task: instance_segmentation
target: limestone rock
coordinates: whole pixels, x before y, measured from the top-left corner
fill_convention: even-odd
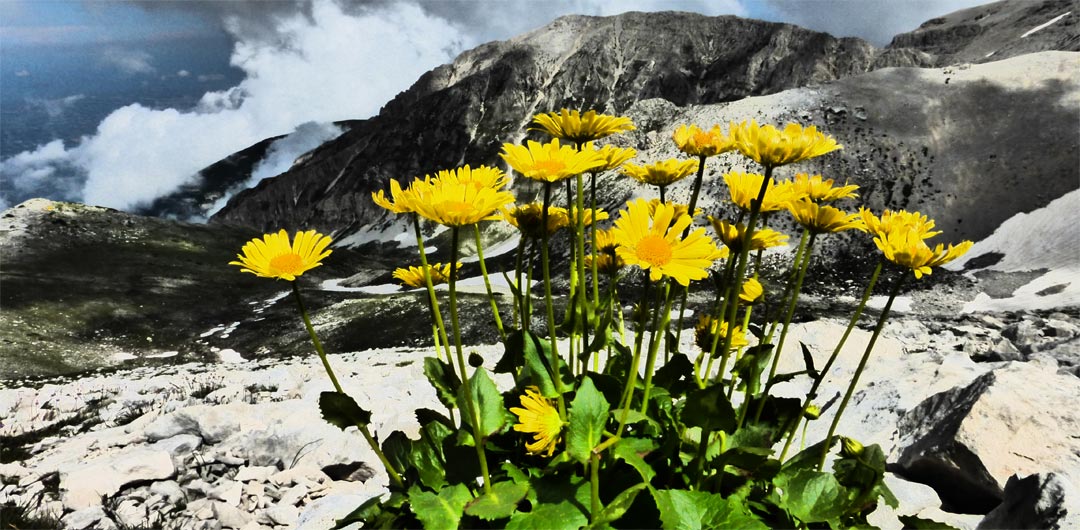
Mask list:
[[[1077,528],[1080,523],[1080,498],[1075,487],[1068,484],[1068,479],[1054,473],[1030,475],[1022,479],[1015,475],[1009,478],[1004,489],[1004,501],[980,522],[978,529],[1060,529]]]
[[[125,485],[135,482],[169,479],[176,471],[171,456],[166,452],[143,447],[137,447],[90,460],[61,473],[61,491],[64,505],[72,509],[77,509],[100,505],[102,496],[111,496],[119,491]]]
[[[251,515],[244,511],[232,505],[225,502],[213,502],[212,507],[215,518],[222,523],[223,528],[228,528],[239,529],[245,527],[252,519]]]
[[[93,527],[96,524],[103,519],[107,519],[106,515],[100,505],[96,506],[91,506],[79,509],[64,516],[61,521],[65,529],[70,530],[81,530]]]
[[[1055,373],[1051,367],[1019,363],[1010,363],[1004,367],[982,376],[966,386],[934,395],[906,414],[899,420],[898,429],[901,439],[890,460],[897,462],[889,468],[909,479],[929,484],[941,495],[945,509],[967,513],[987,513],[1003,500],[1005,483],[1012,475],[1075,470],[1080,469],[1080,439],[1074,435],[1080,431],[1080,410],[1075,406],[1080,392],[1080,379]]]

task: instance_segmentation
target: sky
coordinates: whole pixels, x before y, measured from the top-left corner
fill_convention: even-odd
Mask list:
[[[726,14],[791,23],[836,35],[861,37],[883,47],[895,34],[911,30],[932,17],[985,2],[979,0],[217,0],[0,0],[0,168],[0,209],[35,195],[131,210],[190,182],[200,169],[268,137],[289,134],[256,171],[260,178],[283,172],[295,157],[342,132],[329,122],[368,117],[425,72],[484,42],[505,39],[541,26],[564,14],[612,15],[627,11],[679,10],[714,15]]]

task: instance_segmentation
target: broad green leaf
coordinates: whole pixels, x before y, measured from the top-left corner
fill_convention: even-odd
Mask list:
[[[453,372],[451,365],[433,357],[426,357],[424,360],[424,373],[430,383],[435,389],[437,397],[441,403],[449,408],[457,408],[457,394],[460,384],[460,380],[457,375]]]
[[[370,498],[344,517],[336,520],[335,526],[330,530],[338,530],[357,522],[363,523],[370,520],[377,515],[382,509],[381,503],[382,499],[382,495],[377,495]]]
[[[501,430],[507,423],[507,414],[502,397],[494,383],[483,368],[478,368],[470,380],[473,403],[477,410],[478,417],[474,418],[465,400],[464,384],[459,391],[459,402],[461,403],[462,415],[478,435],[484,439]]]
[[[446,460],[444,455],[443,444],[446,439],[451,437],[454,432],[440,420],[425,418],[425,416],[435,415],[441,419],[441,415],[429,410],[422,414],[425,409],[417,410],[417,416],[421,423],[420,434],[420,440],[412,442],[410,460],[414,468],[418,471],[420,480],[425,486],[437,491],[446,484],[444,464]]]
[[[506,526],[506,530],[531,530],[578,529],[588,524],[588,516],[577,506],[566,501],[554,504],[546,504],[534,505],[531,512],[517,512],[512,515]]]
[[[529,480],[529,476],[519,468],[511,462],[508,461],[501,464],[501,468],[513,482],[521,484],[528,484]]]
[[[782,467],[782,472],[788,473],[792,473],[798,470],[809,469],[816,469],[817,465],[820,460],[822,452],[829,449],[839,441],[839,437],[834,436],[831,440],[829,448],[825,448],[825,439],[801,451],[784,463]]]
[[[438,494],[422,490],[414,485],[409,490],[409,498],[410,508],[427,530],[437,529],[454,530],[458,528],[466,503],[471,499],[471,495],[467,487],[463,484],[457,484],[441,489]]]
[[[588,462],[593,448],[600,443],[608,416],[609,404],[602,394],[598,391],[590,378],[585,377],[570,406],[568,419],[569,425],[566,437],[566,450],[569,455],[580,463]]]
[[[693,391],[687,395],[685,405],[682,410],[681,419],[684,424],[712,431],[734,432],[737,426],[737,416],[726,395],[725,385],[718,383],[703,389]]]
[[[529,332],[521,332],[521,345],[524,364],[523,376],[531,384],[539,388],[541,395],[548,398],[555,398],[559,396],[554,381],[554,371],[550,365],[551,353],[551,343]],[[508,344],[512,341],[508,337]]]
[[[650,488],[660,513],[660,517],[665,529],[692,530],[707,528],[734,528],[752,530],[768,530],[768,526],[749,513],[745,505],[737,498],[726,499],[719,494],[700,491],[676,490],[656,490]]]
[[[371,413],[361,408],[354,399],[346,394],[332,391],[325,391],[320,394],[319,405],[323,418],[327,422],[338,427],[343,430],[347,428],[362,425],[367,425],[370,421]]]
[[[618,495],[609,503],[600,512],[589,526],[590,529],[604,526],[616,521],[623,516],[633,503],[639,492],[647,487],[646,483],[640,483],[625,490]]]
[[[394,468],[406,473],[409,468],[412,467],[412,441],[401,431],[394,431],[381,443],[381,449]]]
[[[900,521],[906,530],[957,530],[956,528],[945,523],[923,518],[913,515],[899,516]]]
[[[612,343],[612,352],[604,368],[604,373],[623,381],[626,380],[630,370],[630,364],[632,360],[632,353],[628,347],[617,341]]]
[[[653,384],[662,387],[667,388],[673,396],[682,396],[692,385],[696,387],[690,380],[694,371],[693,363],[684,355],[677,354],[672,356],[668,362],[654,373]],[[669,341],[674,342],[674,336],[669,333]]]
[[[529,489],[529,485],[513,482],[502,482],[493,484],[491,491],[480,496],[468,503],[465,509],[465,513],[489,521],[510,517],[516,509],[518,504],[525,496]]]
[[[812,379],[816,380],[821,376],[814,364],[813,356],[806,344],[800,341],[800,344],[804,361],[806,367],[806,371]]]
[[[808,470],[800,470],[792,474],[782,473],[773,479],[780,496],[782,506],[793,516],[804,523],[821,522],[838,523],[839,519],[847,512],[848,505],[846,492],[833,474]]]
[[[646,422],[650,425],[658,429],[659,425],[657,422],[647,415],[635,409],[615,409],[610,411],[610,418],[616,423],[620,422],[624,413],[626,414],[626,425],[632,425],[639,422]]]
[[[808,373],[805,371],[799,371],[795,372],[780,374],[776,374],[771,380],[774,385],[790,381],[801,375]]]
[[[643,456],[656,449],[656,443],[652,439],[642,438],[628,438],[621,439],[613,445],[612,450],[615,457],[624,461],[638,471],[645,483],[650,482],[656,473],[649,464],[645,462]]]
[[[760,379],[761,375],[771,358],[772,344],[765,344],[752,347],[746,350],[741,358],[736,361],[733,372],[737,374],[739,378],[739,388],[741,389],[748,385],[750,394],[753,395],[758,393],[760,385]]]

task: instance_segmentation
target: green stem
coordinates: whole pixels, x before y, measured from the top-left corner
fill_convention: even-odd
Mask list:
[[[578,279],[579,283],[578,292],[578,306],[581,322],[581,346],[580,353],[582,365],[581,373],[587,371],[587,352],[589,331],[589,324],[587,311],[588,299],[587,301],[588,287],[587,279],[585,275],[584,252],[584,219],[585,215],[584,204],[584,174],[577,174],[577,191],[576,198],[578,211],[574,235],[576,247]],[[572,334],[571,341],[575,340]]]
[[[296,302],[303,321],[322,364],[334,387],[336,392],[346,396],[329,362],[322,344],[317,335],[301,297],[297,282],[292,280],[291,285]],[[399,487],[405,487],[403,479],[381,450],[377,442],[371,434],[367,424],[357,422],[356,425],[370,447],[379,459],[391,480]]]
[[[599,291],[597,242],[596,228],[597,224],[595,217],[593,221],[590,225],[591,247],[591,257],[592,255],[591,269],[593,293],[593,302],[594,308],[599,302]],[[590,207],[595,216],[597,211],[597,207],[595,191],[597,172],[590,172]]]
[[[763,393],[767,395],[773,386],[773,379],[776,373],[785,342],[796,307],[803,282],[811,260],[813,246],[816,238],[817,233],[812,233],[809,239],[802,264],[799,270],[793,291],[788,302],[788,307],[785,315],[780,337],[777,345],[773,352],[773,359]],[[755,422],[759,420],[764,408],[765,399],[759,403],[755,416]]]
[[[697,489],[700,489],[703,482],[705,473],[704,468],[710,437],[712,433],[712,429],[702,428],[699,442],[696,466],[696,483]]]
[[[457,268],[452,265],[450,270],[449,289],[450,308],[454,339],[455,351],[461,375],[461,379],[466,400],[467,412],[472,420],[473,426],[474,442],[483,478],[484,493],[491,493],[491,482],[484,447],[484,440],[477,425],[479,416],[477,406],[474,400],[464,358],[457,307],[456,284],[458,273]],[[451,264],[457,263],[460,226],[454,226],[450,228],[452,233],[451,256]]]
[[[712,341],[709,351],[709,358],[702,383],[702,389],[706,386],[707,379],[711,378],[713,361],[715,360],[717,348],[720,343],[720,333],[719,335],[720,324],[723,320],[723,311],[728,301],[726,296],[722,303],[718,296],[714,310],[713,319],[717,326],[717,333],[713,334]],[[734,279],[733,275],[734,271],[735,261],[729,258],[728,262],[725,267],[725,272],[723,282],[724,287],[730,286]],[[721,361],[717,377],[722,381],[730,355],[730,343],[727,348],[722,352]],[[730,323],[729,325],[729,335],[731,334]],[[734,385],[734,378],[731,383]]]
[[[557,400],[561,420],[566,421],[566,411],[565,402],[563,397],[564,389],[562,382],[560,366],[561,362],[558,351],[557,332],[555,321],[550,273],[549,242],[550,236],[546,228],[548,224],[548,211],[550,206],[551,192],[551,182],[545,182],[541,227],[544,227],[542,234],[541,255],[547,317],[551,348],[550,364],[556,390],[559,395]]]
[[[505,341],[506,336],[500,316],[494,294],[488,274],[483,253],[481,236],[478,224],[474,224],[475,241],[477,250],[477,255],[486,290],[493,313],[494,319],[501,341]]]
[[[425,248],[425,243],[420,229],[419,216],[413,213],[413,218],[414,230],[426,286],[429,297],[429,303],[432,308],[432,312],[441,337],[443,346],[445,349],[445,356],[453,374],[454,367],[451,358],[450,342],[448,338],[445,325],[431,278]],[[456,262],[450,263],[451,275],[456,271]]]
[[[665,282],[665,286],[663,296],[666,300],[660,319],[659,324],[654,327],[650,342],[650,346],[645,373],[644,390],[642,407],[641,412],[644,414],[646,412],[651,389],[651,383],[660,342],[665,340],[666,333],[666,329],[670,322],[670,314],[673,303],[673,298],[671,295],[671,280]]]
[[[521,319],[524,313],[524,306],[523,302],[525,294],[523,290],[523,275],[522,270],[524,249],[526,242],[526,237],[520,236],[515,257],[515,273],[514,280],[516,285],[517,297],[515,300],[513,318],[513,324],[515,328],[524,329],[525,327]]]
[[[591,502],[590,522],[595,522],[596,518],[600,513],[602,509],[599,494],[599,472],[600,454],[594,452],[591,455],[590,460]]]
[[[887,320],[893,303],[907,275],[903,274],[896,281],[874,329],[872,335],[846,392],[841,402],[825,439],[825,444],[817,468],[819,472],[824,467],[832,440],[841,417],[848,404],[868,361],[877,339]]]
[[[809,231],[804,230],[801,236],[799,245],[796,252],[793,257],[792,263],[784,289],[777,304],[777,307],[784,307],[793,288],[795,280],[802,265],[805,248],[809,238]],[[766,336],[763,343],[770,343],[781,316],[777,314],[775,319],[771,322]],[[767,317],[772,315],[771,307],[766,312]]]
[[[812,402],[817,396],[817,391],[839,355],[851,332],[857,323],[875,286],[885,261],[879,261],[859,303],[844,333],[824,366],[820,371],[805,399],[800,413],[796,422],[801,421]],[[791,430],[780,457],[780,461],[783,461],[798,429],[798,422]]]
[[[627,380],[620,406],[622,411],[619,427],[616,433],[616,437],[621,436],[626,423],[634,389],[635,388],[642,342],[645,333],[649,302],[651,296],[650,289],[652,282],[647,277],[644,292],[640,304],[640,312],[638,325],[636,331],[634,351],[631,362],[630,370],[627,376]]]

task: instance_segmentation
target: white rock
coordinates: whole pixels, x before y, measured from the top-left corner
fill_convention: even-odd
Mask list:
[[[307,466],[300,466],[281,471],[270,476],[268,481],[274,485],[288,487],[305,481],[309,483],[321,483],[330,479],[320,469]]]
[[[225,481],[225,483],[220,485],[209,492],[209,498],[223,501],[229,505],[234,507],[239,505],[243,487],[241,483],[232,481]]]
[[[249,481],[263,482],[267,480],[271,475],[277,473],[278,469],[273,466],[244,466],[239,469],[236,475],[233,479],[239,482],[251,482]]]
[[[309,488],[303,484],[298,484],[284,492],[278,502],[279,505],[296,505],[309,494]]]
[[[150,492],[160,496],[166,500],[169,504],[175,504],[185,497],[184,493],[178,483],[169,479],[168,481],[157,481],[150,485]]]
[[[151,445],[152,448],[162,450],[167,452],[179,462],[186,456],[201,446],[202,440],[199,436],[192,434],[181,434],[173,437],[160,440]]]
[[[296,530],[321,530],[333,527],[338,519],[343,518],[372,497],[370,493],[364,494],[349,494],[329,495],[311,503],[300,516],[297,522]]]
[[[117,453],[96,458],[61,473],[61,489],[63,503],[70,509],[78,509],[99,505],[103,496],[110,497],[119,491],[124,485],[136,482],[168,479],[174,475],[175,468],[169,453],[142,447],[135,447]]]
[[[287,525],[291,526],[296,524],[299,516],[299,509],[295,506],[279,504],[269,508],[263,512],[270,522],[276,525]]]
[[[128,527],[138,527],[144,525],[148,522],[148,512],[146,506],[131,499],[124,499],[119,504],[114,511],[118,523],[123,526]]]
[[[245,527],[252,519],[250,514],[224,502],[214,502],[212,505],[214,516],[221,523],[224,528],[230,528],[239,529]]]
[[[101,520],[106,517],[102,507],[99,505],[79,509],[64,516],[61,521],[65,529],[70,530],[81,530],[90,528]]]

